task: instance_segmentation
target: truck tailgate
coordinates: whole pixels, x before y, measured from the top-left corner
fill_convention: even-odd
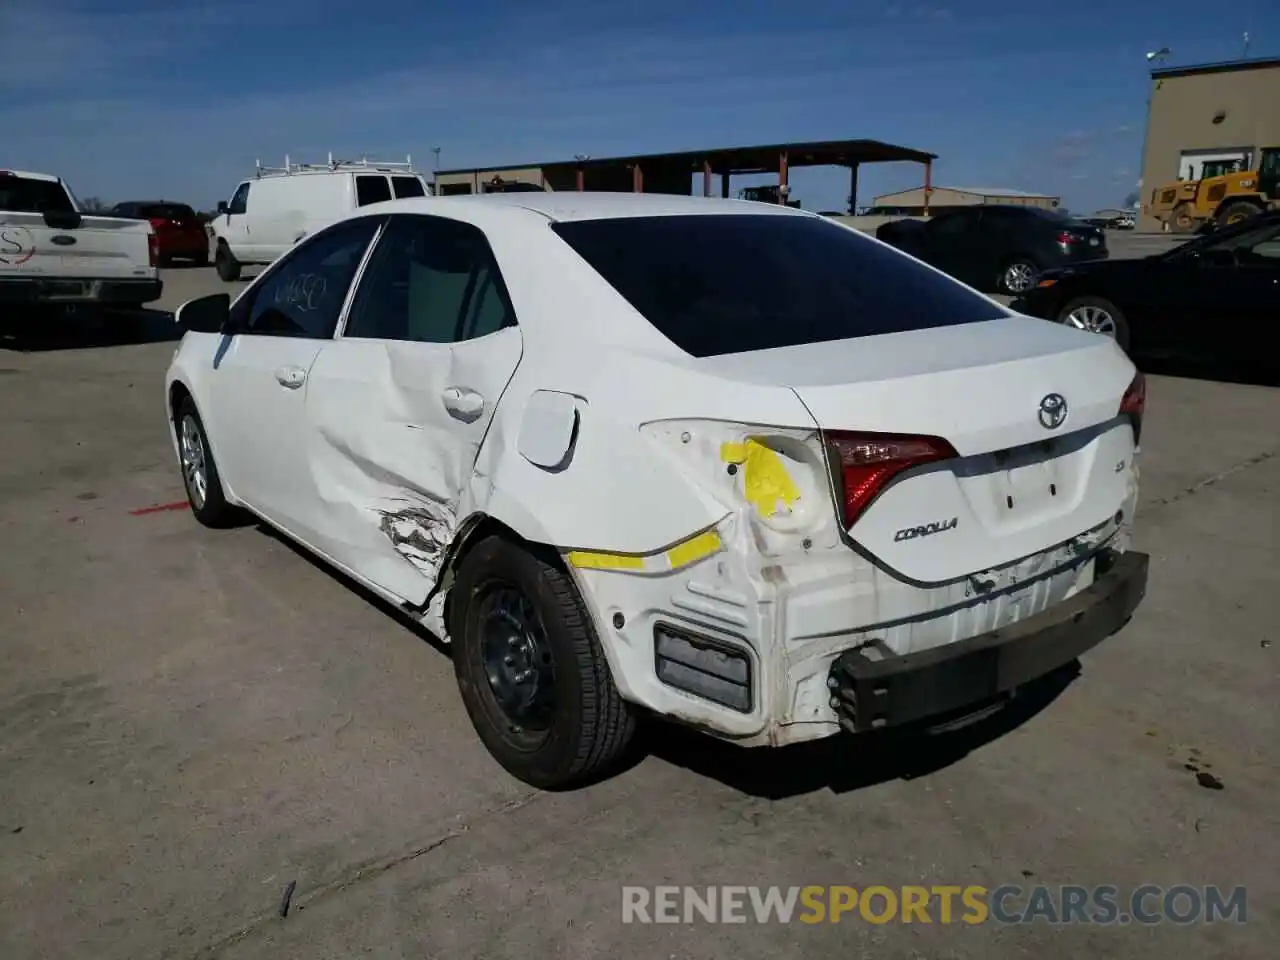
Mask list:
[[[152,250],[153,228],[144,221],[104,217],[83,216],[75,227],[50,227],[41,214],[0,211],[0,274],[49,278],[104,279],[144,279],[156,276]]]

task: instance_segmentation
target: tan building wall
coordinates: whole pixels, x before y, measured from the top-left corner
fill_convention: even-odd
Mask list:
[[[483,186],[497,176],[508,182],[519,182],[533,185],[546,186],[541,168],[495,168],[497,169],[441,173],[436,180],[442,194],[452,192],[449,188],[458,188],[469,185],[471,193],[483,193]]]
[[[1280,145],[1280,59],[1202,67],[1156,71],[1152,81],[1140,202],[1148,203],[1155,188],[1191,171],[1194,177],[1203,159],[1224,159],[1237,155],[1247,155],[1246,163],[1257,163],[1257,149]],[[1137,226],[1143,230],[1159,230],[1160,223],[1143,212]]]
[[[1058,207],[1059,197],[1010,194],[987,194],[945,187],[934,187],[929,200],[930,208],[992,204],[1033,206],[1048,209]],[[924,187],[875,197],[872,206],[881,207],[922,208],[924,204]]]

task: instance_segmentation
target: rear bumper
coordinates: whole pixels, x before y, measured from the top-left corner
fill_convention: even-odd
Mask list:
[[[980,706],[1070,662],[1122,628],[1144,597],[1150,556],[1129,551],[1116,557],[1110,568],[1077,594],[1015,625],[913,654],[872,659],[863,649],[844,652],[833,663],[827,680],[840,726],[853,733],[903,725]]]
[[[61,304],[141,304],[153,302],[162,296],[163,283],[159,278],[137,279],[101,279],[50,277],[23,277],[19,278],[0,278],[0,303],[20,305]]]

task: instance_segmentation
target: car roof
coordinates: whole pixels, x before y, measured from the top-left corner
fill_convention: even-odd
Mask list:
[[[462,214],[466,211],[515,209],[536,213],[554,222],[661,216],[720,215],[726,214],[816,216],[811,212],[773,204],[742,200],[661,194],[556,191],[438,197],[419,197],[388,201],[359,208],[361,213],[369,213],[375,206],[379,211],[405,213],[444,214],[448,211]]]

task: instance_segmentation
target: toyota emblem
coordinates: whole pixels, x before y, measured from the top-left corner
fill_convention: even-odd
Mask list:
[[[1050,430],[1057,429],[1065,422],[1068,412],[1068,406],[1066,400],[1060,393],[1050,393],[1042,399],[1039,406],[1038,419],[1042,426]]]

